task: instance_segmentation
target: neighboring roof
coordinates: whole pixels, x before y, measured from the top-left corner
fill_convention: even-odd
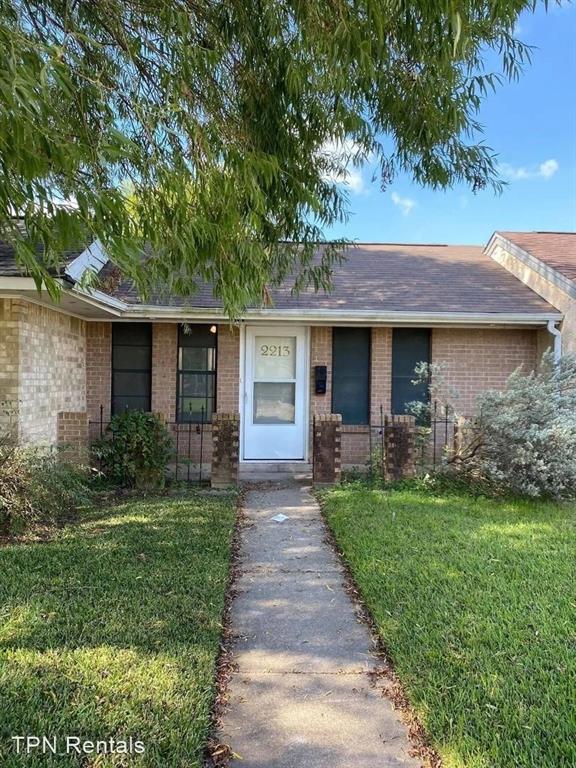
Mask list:
[[[557,312],[548,303],[487,255],[481,246],[384,244],[366,243],[349,247],[345,262],[334,268],[332,293],[326,294],[308,290],[297,296],[291,294],[290,286],[272,290],[273,308],[279,310],[307,310],[436,313],[519,313],[546,314]],[[203,284],[192,299],[158,295],[147,301],[147,305],[217,309],[222,305],[213,296],[209,286]],[[114,269],[109,262],[99,274],[113,286],[110,295],[133,306],[142,304],[130,281],[124,280],[114,285]]]
[[[16,261],[14,246],[9,242],[0,240],[0,276],[7,276],[9,277],[26,275],[26,271]],[[85,250],[86,245],[81,245],[76,248],[66,252],[62,256],[62,266],[66,266],[77,257]],[[38,246],[36,250],[39,258],[41,258],[43,251],[42,247]]]
[[[547,232],[543,231],[521,232],[499,231],[498,234],[558,272],[571,281],[576,282],[576,232]]]

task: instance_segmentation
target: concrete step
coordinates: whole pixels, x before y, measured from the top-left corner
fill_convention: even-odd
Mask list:
[[[239,475],[241,480],[258,481],[280,481],[293,479],[296,480],[306,480],[312,478],[312,464],[305,462],[263,462],[256,461],[252,462],[241,462],[239,466]]]

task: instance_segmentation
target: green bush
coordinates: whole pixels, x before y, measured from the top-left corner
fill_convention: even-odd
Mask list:
[[[104,437],[93,446],[95,456],[99,459],[102,473],[110,481],[123,487],[146,489],[162,487],[165,481],[166,468],[172,452],[172,444],[169,432],[158,415],[137,411],[127,411],[113,417]]]
[[[576,499],[576,354],[568,354],[555,361],[552,351],[546,351],[537,370],[527,373],[519,368],[508,379],[503,390],[485,390],[477,397],[475,417],[459,417],[459,440],[453,451],[446,451],[436,472],[451,476],[443,482],[457,483],[477,494],[506,496],[510,495],[559,500]],[[447,391],[442,365],[419,364],[414,383],[427,384],[431,394],[429,402],[410,404],[410,411],[424,420],[429,419],[433,405]],[[453,390],[449,396],[456,401],[456,407],[451,409],[456,413],[459,393]]]
[[[58,452],[52,449],[36,447],[20,447],[0,440],[0,533],[5,537],[36,524],[51,524],[72,513],[80,506],[87,504],[92,500],[92,491],[90,487],[90,476],[87,469],[60,461]]]

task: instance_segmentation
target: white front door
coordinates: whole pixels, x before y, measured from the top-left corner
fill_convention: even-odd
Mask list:
[[[244,446],[243,459],[248,460],[303,460],[305,456],[307,387],[306,329],[302,328],[271,326],[247,326],[246,331],[244,413]]]

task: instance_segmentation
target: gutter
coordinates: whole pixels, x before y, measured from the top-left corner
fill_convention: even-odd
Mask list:
[[[559,362],[562,356],[562,335],[560,330],[556,327],[556,323],[552,320],[549,320],[547,326],[548,331],[553,337],[553,352],[555,364]]]
[[[467,326],[474,325],[491,326],[514,325],[543,327],[562,320],[563,316],[561,312],[538,313],[486,313],[464,312],[418,312],[359,310],[309,309],[278,310],[267,308],[247,310],[238,321],[242,322],[260,320],[272,323],[299,323],[312,322],[319,325],[332,325],[336,323],[346,325],[366,324],[377,325],[390,325],[401,324],[417,326],[452,325],[458,324]],[[220,309],[214,308],[182,307],[173,307],[154,305],[133,305],[93,289],[89,292],[76,287],[70,292],[88,303],[122,319],[131,320],[183,321],[197,319],[229,321],[229,317]]]

